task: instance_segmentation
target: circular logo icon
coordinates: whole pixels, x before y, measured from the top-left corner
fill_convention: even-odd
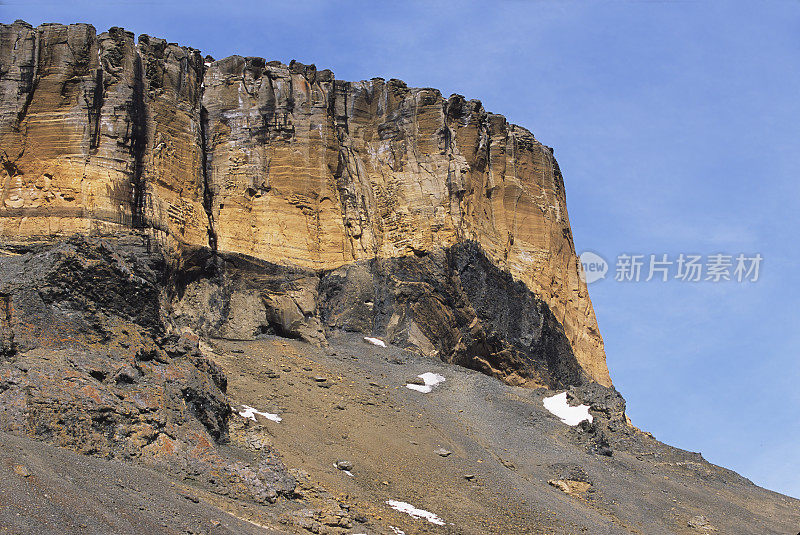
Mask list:
[[[599,255],[590,251],[585,251],[579,255],[581,270],[581,277],[588,285],[604,278],[608,271],[608,262]]]

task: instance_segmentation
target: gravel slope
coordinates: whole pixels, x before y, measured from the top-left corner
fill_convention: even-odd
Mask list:
[[[213,341],[209,355],[227,371],[231,401],[282,416],[280,424],[259,418],[257,423],[234,415],[232,441],[246,442],[256,436],[281,453],[287,466],[302,469],[314,484],[349,499],[356,515],[363,514],[368,520],[363,529],[356,525],[352,533],[391,533],[389,525],[410,533],[492,534],[497,533],[686,534],[716,532],[728,534],[795,534],[800,528],[800,501],[759,488],[731,471],[709,464],[699,455],[666,446],[633,427],[615,425],[603,414],[593,409],[596,425],[603,428],[612,456],[595,454],[596,433],[564,424],[543,408],[542,399],[554,392],[511,387],[482,374],[391,348],[381,348],[365,343],[358,335],[341,335],[330,347],[319,349],[303,343],[277,338],[248,342]],[[446,523],[443,527],[391,510],[384,502],[398,499],[440,516]],[[404,383],[425,372],[441,373],[447,380],[426,394],[407,389]],[[338,460],[353,461],[353,478],[332,466]],[[440,447],[453,453],[444,457],[434,452]]]

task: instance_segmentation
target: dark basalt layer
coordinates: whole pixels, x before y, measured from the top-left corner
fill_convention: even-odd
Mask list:
[[[77,239],[5,251],[0,256],[0,287],[6,307],[3,312],[4,340],[8,340],[0,364],[0,430],[29,436],[83,453],[109,458],[134,459],[172,474],[185,475],[217,492],[259,502],[274,501],[279,494],[292,494],[295,482],[272,453],[246,463],[226,457],[214,445],[227,443],[231,410],[226,393],[227,381],[222,370],[201,354],[197,337],[190,334],[169,334],[161,309],[165,264],[160,254],[148,249],[148,242],[140,236],[128,235],[98,239]]]
[[[561,326],[547,305],[523,284],[492,264],[477,244],[468,242],[414,256],[357,262],[334,270],[313,271],[270,263],[238,255],[219,255],[215,258],[203,251],[184,257],[179,270],[174,272],[172,311],[175,324],[212,337],[246,340],[265,334],[276,334],[320,344],[340,331],[357,332],[383,339],[387,342],[495,376],[511,384],[556,387],[582,384],[585,380]]]
[[[475,244],[465,244],[419,256],[356,263],[336,270],[319,272],[277,265],[237,255],[217,255],[204,248],[185,255],[176,265],[143,235],[126,233],[93,238],[76,238],[4,249],[0,259],[0,293],[2,297],[3,355],[0,365],[0,430],[32,436],[82,453],[137,460],[173,473],[190,474],[215,490],[259,501],[274,500],[280,493],[290,495],[295,484],[273,457],[252,460],[262,476],[248,477],[249,465],[225,457],[214,445],[228,442],[230,410],[223,371],[200,353],[198,335],[249,341],[270,334],[299,338],[320,345],[346,331],[381,337],[398,346],[427,351],[433,356],[521,384],[529,381],[554,387],[584,382],[561,328],[545,304],[524,286],[493,266]]]
[[[445,361],[481,371],[514,384],[536,383],[552,387],[583,383],[584,379],[560,324],[545,303],[523,285],[492,264],[477,244],[468,242],[422,255],[373,261],[348,266],[323,274],[321,284],[323,323],[329,327],[374,334],[402,347],[418,348]]]

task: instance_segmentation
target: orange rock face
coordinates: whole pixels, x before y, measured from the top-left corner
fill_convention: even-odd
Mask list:
[[[313,270],[330,270],[361,260],[403,258],[466,242],[476,242],[492,263],[523,283],[547,304],[562,326],[577,361],[587,377],[604,385],[611,385],[600,334],[572,242],[562,177],[551,150],[537,141],[530,132],[484,110],[480,102],[455,95],[446,100],[437,90],[409,88],[401,80],[337,81],[331,72],[293,62],[289,65],[236,56],[214,61],[196,51],[142,35],[135,45],[132,34],[116,28],[97,36],[89,25],[45,25],[35,28],[19,22],[0,27],[0,154],[3,163],[0,202],[0,235],[5,242],[39,240],[62,235],[116,232],[139,227],[170,252],[200,247]]]

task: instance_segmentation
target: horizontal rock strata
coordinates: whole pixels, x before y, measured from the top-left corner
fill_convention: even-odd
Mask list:
[[[446,99],[435,89],[409,88],[400,80],[338,81],[331,72],[295,62],[285,64],[235,56],[216,61],[195,50],[143,35],[135,43],[133,34],[117,27],[98,35],[92,26],[47,24],[35,28],[20,21],[0,27],[0,239],[10,245],[70,236],[133,232],[144,234],[165,254],[166,263],[179,266],[191,257],[238,258],[253,265],[280,265],[285,273],[301,272],[319,280],[313,284],[327,292],[339,269],[369,285],[373,294],[388,293],[396,306],[381,310],[374,322],[343,322],[331,305],[282,291],[282,303],[254,286],[249,298],[240,292],[234,297],[257,316],[240,318],[217,333],[242,332],[259,325],[303,325],[304,337],[323,341],[330,329],[348,325],[442,358],[470,364],[520,384],[551,384],[557,376],[570,382],[589,380],[610,386],[602,342],[572,242],[562,177],[551,150],[537,141],[530,132],[484,110],[480,102],[454,95]],[[397,278],[398,269],[444,269],[431,278],[454,281],[451,271],[460,246],[478,250],[487,267],[510,275],[501,303],[490,306],[487,299],[441,305],[447,320],[436,326],[434,299],[423,305],[407,305],[407,289],[421,282]],[[512,356],[498,354],[537,334],[542,317],[560,333],[556,361],[540,356],[541,347]],[[487,319],[519,293],[512,279],[530,291],[533,320],[524,312],[517,327],[509,316],[492,323]],[[169,304],[185,317],[192,315],[190,302]],[[218,269],[239,281],[253,277]],[[490,350],[474,340],[496,339]],[[477,318],[476,326],[461,325],[469,317]]]

